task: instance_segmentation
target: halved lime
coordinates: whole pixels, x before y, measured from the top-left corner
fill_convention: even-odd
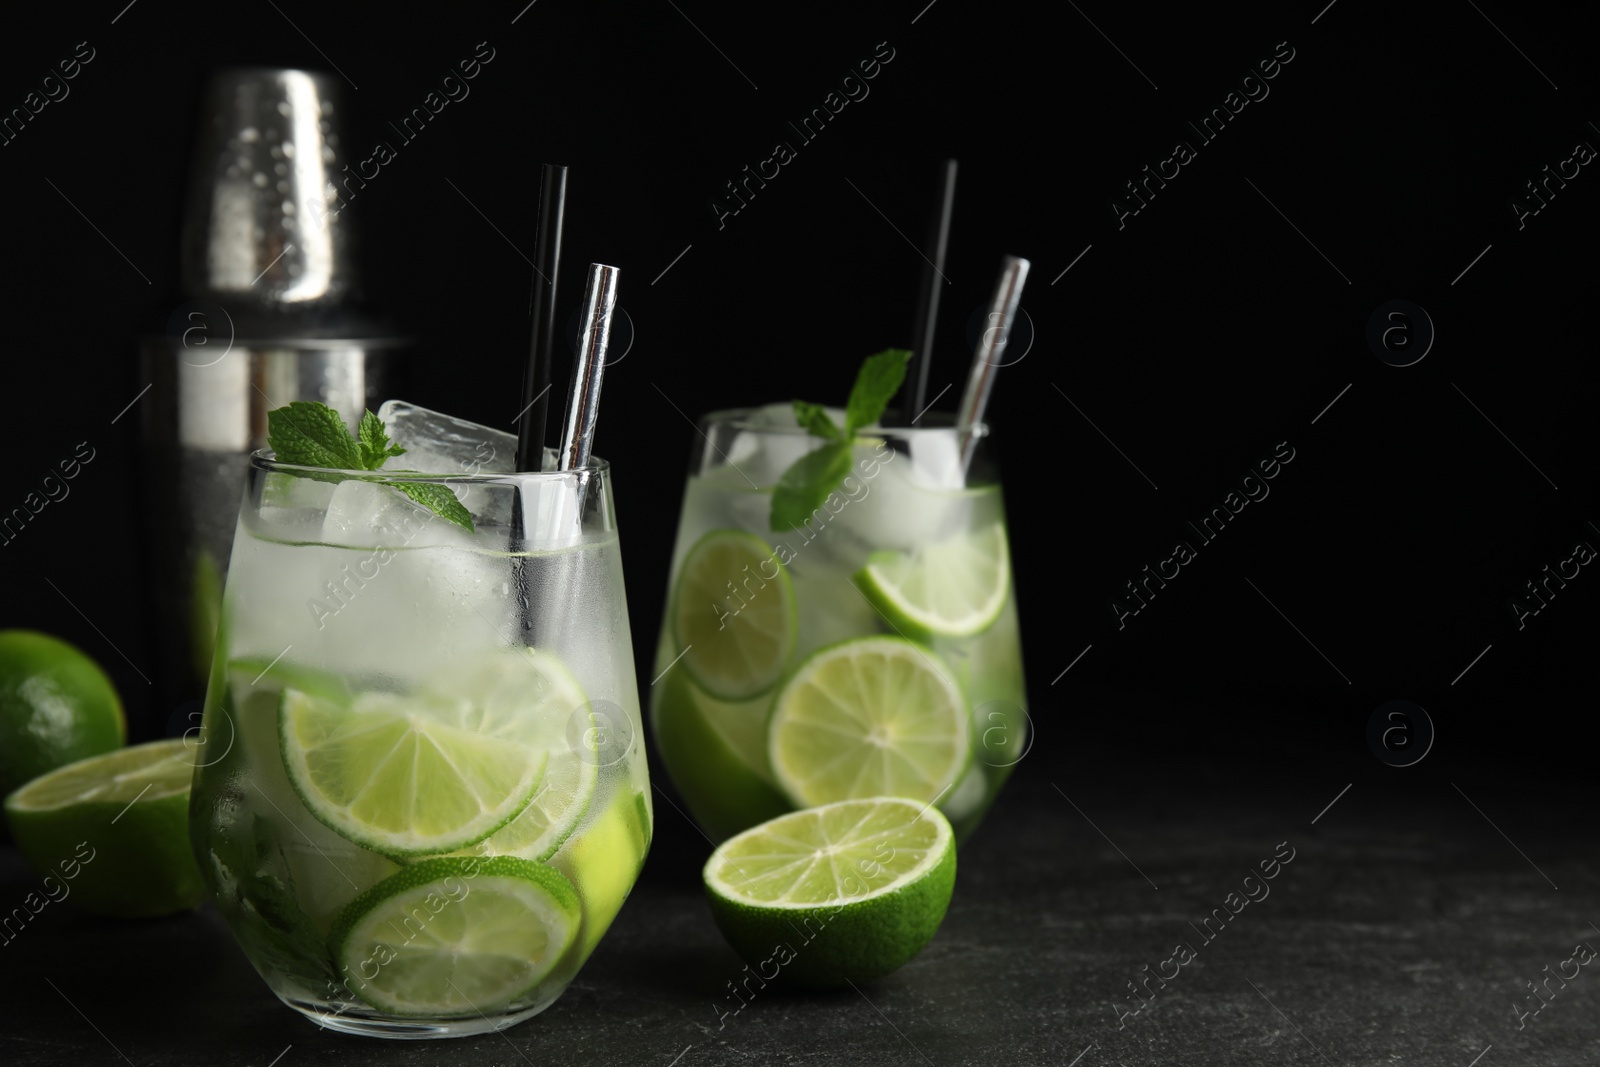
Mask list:
[[[858,585],[907,637],[943,636],[966,637],[984,631],[998,619],[1010,593],[1011,573],[1006,532],[1002,523],[994,524],[907,552],[880,552],[870,555],[866,566],[854,576]]]
[[[844,801],[785,815],[746,831],[717,847],[702,872],[715,920],[735,950],[769,980],[769,966],[802,985],[833,986],[866,981],[892,971],[917,954],[936,933],[950,901],[957,865],[952,827],[936,809],[900,798],[883,797]]]
[[[193,747],[180,738],[133,746],[75,762],[29,782],[5,799],[6,814],[17,844],[40,873],[65,889],[65,896],[92,913],[127,916],[155,916],[195,907],[206,893],[189,844],[188,806],[193,770]]]
[[[344,980],[357,995],[376,1008],[395,1015],[476,1016],[503,1009],[532,990],[553,970],[575,938],[581,917],[578,893],[561,874],[550,867],[513,857],[439,858],[416,864],[378,883],[348,906],[333,926],[329,942]]]
[[[901,796],[929,804],[967,769],[971,749],[966,701],[948,667],[933,651],[897,637],[874,636],[848,640],[819,650],[800,666],[776,698],[769,729],[769,757],[775,776],[796,806],[803,807],[868,796]]]
[[[707,533],[691,548],[680,569],[669,612],[675,642],[686,667],[702,687],[715,696],[730,701],[748,700],[771,689],[778,681],[794,649],[798,627],[795,596],[789,575],[765,540],[743,531],[725,528]]]
[[[365,691],[349,702],[285,689],[280,725],[283,760],[292,785],[312,814],[343,837],[389,856],[411,856],[451,852],[484,840],[529,808],[548,764],[562,776],[559,795],[549,804],[565,818],[574,802],[585,802],[593,773],[564,744],[569,717],[587,703],[571,675],[552,655],[521,648],[471,666],[457,679],[438,679],[435,685],[406,695]],[[536,843],[571,828],[536,818],[519,835],[519,843]]]

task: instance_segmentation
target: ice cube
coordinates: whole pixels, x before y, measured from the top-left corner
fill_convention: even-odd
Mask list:
[[[500,540],[473,534],[409,500],[392,485],[353,479],[339,483],[329,503],[322,533],[326,558],[307,558],[317,569],[310,577],[318,634],[315,648],[306,652],[325,665],[349,674],[394,673],[401,663],[419,679],[476,650],[510,638],[514,618],[509,573],[504,558],[488,550],[504,548]]]
[[[935,490],[958,491],[965,487],[965,474],[960,455],[960,440],[957,435],[948,433],[919,433],[909,436],[910,455],[910,469],[908,480],[916,485]]]
[[[750,410],[743,421],[755,426],[784,426],[793,427],[798,425],[793,406],[791,402],[778,402],[769,404]]]
[[[338,484],[327,505],[321,541],[334,545],[369,548],[450,544],[464,545],[468,535],[464,531],[412,501],[392,485],[352,479]]]
[[[789,467],[800,458],[823,444],[822,438],[799,431],[792,403],[767,404],[751,411],[742,421],[752,429],[737,431],[724,457],[716,457],[712,462],[723,461],[735,470],[734,477],[744,485],[746,477],[758,487],[774,486]],[[836,426],[843,427],[846,414],[841,408],[826,408]]]
[[[896,450],[887,462],[878,459],[878,449],[860,445],[855,447],[856,470],[839,492],[847,503],[833,502],[840,507],[827,551],[844,560],[857,554],[889,549],[906,550],[955,535],[966,527],[972,496],[960,488],[950,489],[929,483],[929,471],[918,467],[913,458]],[[872,471],[870,460],[879,460],[876,472],[870,476],[863,470]],[[834,508],[825,504],[826,513]]]
[[[447,475],[468,475],[482,473],[510,473],[514,468],[517,440],[515,435],[477,424],[400,400],[390,399],[381,405],[378,414],[392,440],[407,450],[404,456],[395,458],[389,465],[395,468]]]
[[[392,398],[382,404],[378,412],[392,441],[407,451],[385,464],[386,469],[419,471],[432,474],[469,476],[480,474],[508,473],[514,470],[517,440],[514,435]],[[503,526],[510,521],[511,493],[468,484],[454,484],[452,489],[477,522]]]

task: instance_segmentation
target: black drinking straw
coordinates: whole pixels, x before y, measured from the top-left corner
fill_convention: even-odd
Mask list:
[[[540,191],[532,327],[528,362],[523,385],[523,409],[519,424],[514,470],[519,472],[542,471],[549,391],[551,387],[551,351],[554,341],[554,319],[565,202],[567,167],[544,163]],[[509,548],[514,557],[512,569],[517,601],[517,622],[521,643],[535,647],[543,636],[535,624],[528,559],[519,555],[528,549],[523,487],[518,485],[513,494]]]
[[[913,339],[913,354],[907,368],[907,386],[903,391],[901,422],[908,425],[924,410],[941,287],[946,281],[942,273],[945,261],[953,210],[957,162],[947,158],[940,167],[940,191],[923,249],[924,267],[920,281]]]
[[[532,313],[533,323],[528,362],[523,391],[524,410],[519,425],[515,471],[538,471],[542,469],[549,391],[551,384],[551,352],[554,341],[554,320],[566,190],[567,167],[545,163],[542,173],[536,253],[536,278]]]

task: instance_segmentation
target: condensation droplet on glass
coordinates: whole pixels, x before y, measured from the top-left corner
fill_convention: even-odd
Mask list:
[[[246,127],[239,132],[238,139],[241,142],[247,144],[256,143],[260,138],[259,131],[253,127]]]
[[[325,145],[322,150],[322,158],[325,163],[332,164],[336,159],[336,155],[332,148]]]
[[[293,158],[295,151],[294,143],[286,141],[281,147],[283,155],[288,158]]]
[[[275,144],[270,147],[269,153],[273,159],[278,159],[283,157],[283,150],[281,146]]]
[[[252,180],[257,187],[265,188],[268,184],[269,180],[265,173],[258,172],[253,176]]]
[[[290,200],[285,199],[281,204],[281,210],[284,215],[293,215],[295,212],[295,204]]]
[[[230,178],[236,178],[240,177],[240,169],[236,166],[230,165],[225,172],[226,176]]]
[[[280,101],[276,106],[279,113],[286,117],[290,116],[292,112],[292,109],[287,101]]]
[[[286,176],[288,173],[288,166],[280,161],[279,163],[274,164],[274,172],[280,176]]]
[[[282,194],[287,194],[290,189],[290,184],[285,180],[279,180],[276,184],[276,191]]]

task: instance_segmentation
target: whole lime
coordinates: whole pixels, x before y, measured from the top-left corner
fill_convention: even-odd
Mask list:
[[[25,782],[69,763],[122,747],[127,736],[123,706],[111,681],[94,660],[73,645],[46,634],[25,630],[0,630],[0,794],[10,793]]]

